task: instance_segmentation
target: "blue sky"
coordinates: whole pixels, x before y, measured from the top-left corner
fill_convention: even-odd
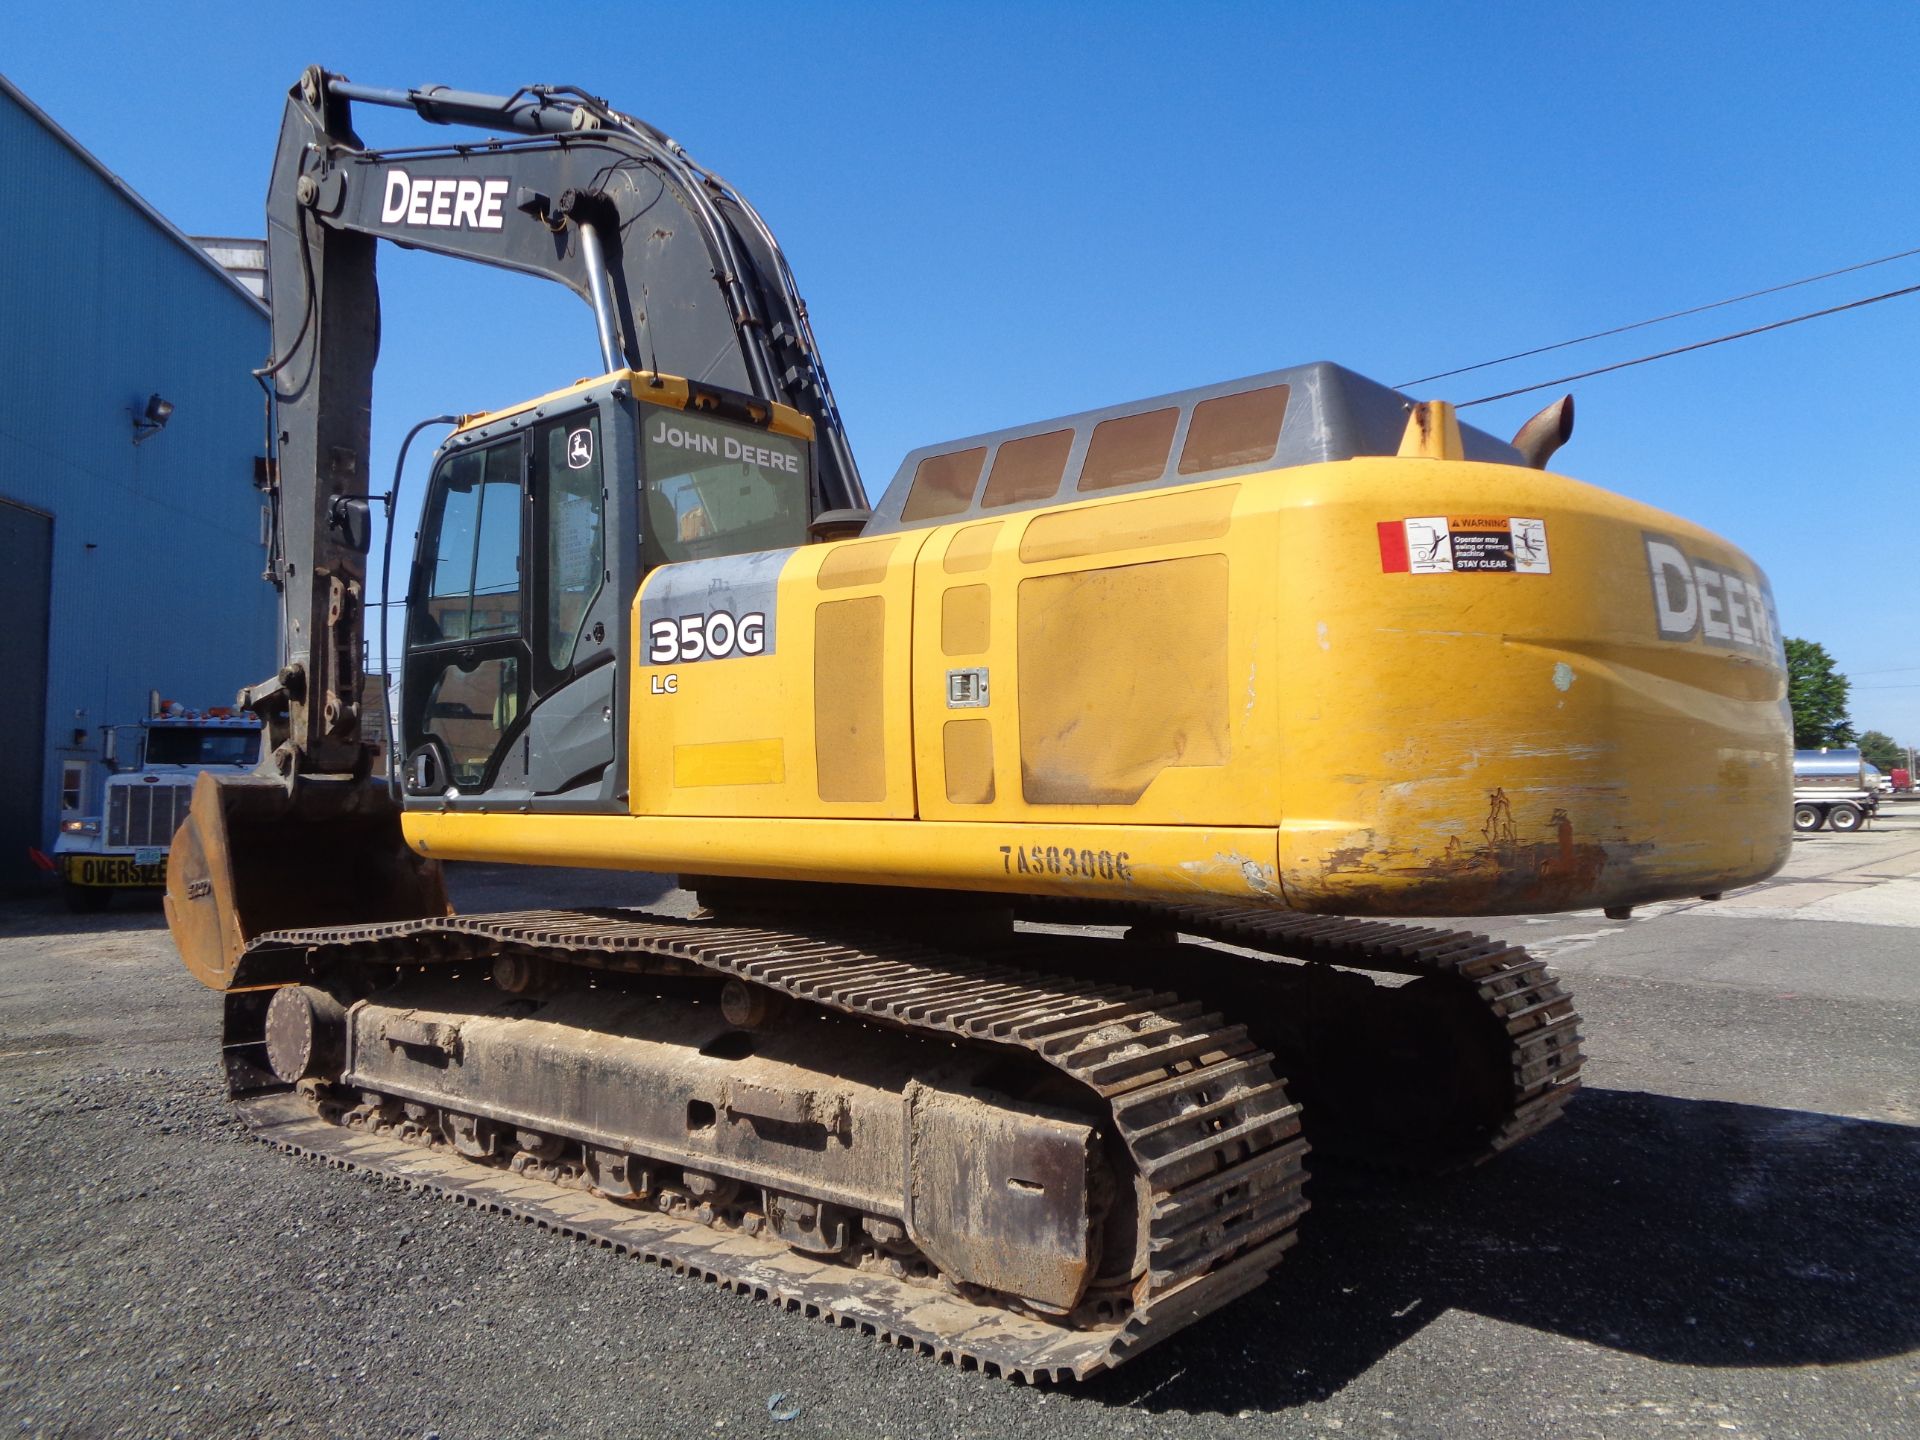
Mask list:
[[[908,448],[948,437],[1310,360],[1332,359],[1391,383],[1920,245],[1920,7],[1897,5],[1283,5],[586,6],[465,4],[455,20],[391,4],[139,6],[99,0],[83,8],[16,7],[0,29],[0,68],[110,166],[190,233],[255,234],[284,90],[312,62],[371,84],[507,91],[525,82],[576,83],[661,126],[750,197],[779,233],[802,284],[869,491],[878,494]],[[1687,516],[1741,544],[1771,574],[1785,631],[1823,642],[1854,681],[1854,720],[1920,745],[1920,523],[1912,412],[1920,373],[1920,295],[1574,385],[1580,424],[1555,468]],[[508,403],[597,369],[590,313],[556,286],[388,249],[383,256],[385,343],[375,399],[376,473],[415,418]],[[1423,390],[1458,401],[1920,281],[1920,257]],[[1468,417],[1508,435],[1549,396],[1483,405]],[[421,128],[363,112],[370,142],[417,143]]]

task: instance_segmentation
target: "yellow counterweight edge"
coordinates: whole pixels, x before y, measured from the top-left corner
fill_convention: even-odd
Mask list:
[[[542,816],[409,812],[402,820],[406,841],[421,853],[439,859],[748,877],[765,879],[1136,899],[1217,896],[1281,907],[1286,904],[1275,869],[1277,835],[1273,829],[1118,825],[1021,825],[910,820],[611,816]]]

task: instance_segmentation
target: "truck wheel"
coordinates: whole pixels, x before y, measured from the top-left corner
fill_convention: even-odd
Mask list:
[[[1793,813],[1793,827],[1796,831],[1805,832],[1817,831],[1822,828],[1826,818],[1824,811],[1819,806],[1804,803],[1795,805]]]
[[[1862,810],[1851,804],[1838,804],[1831,809],[1827,817],[1830,828],[1838,832],[1851,832],[1859,829],[1863,821]]]
[[[98,914],[108,909],[112,896],[112,891],[104,887],[79,885],[68,882],[62,885],[64,903],[70,912],[78,914]]]

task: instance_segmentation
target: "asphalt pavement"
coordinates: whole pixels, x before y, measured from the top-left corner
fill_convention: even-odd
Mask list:
[[[1857,834],[1801,836],[1782,876],[1717,901],[1650,906],[1617,923],[1595,913],[1472,924],[1549,954],[1586,1014],[1588,1083],[1559,1125],[1488,1166],[1441,1182],[1393,1183],[1321,1167],[1301,1241],[1266,1287],[1108,1376],[1081,1386],[1034,1390],[956,1370],[551,1234],[267,1150],[225,1112],[217,1070],[218,1002],[180,969],[154,903],[76,919],[48,899],[0,906],[0,1433],[33,1436],[639,1437],[644,1436],[1078,1436],[1606,1437],[1693,1434],[1805,1437],[1920,1436],[1920,802]],[[474,868],[456,878],[464,909],[578,903],[687,903],[654,878]]]

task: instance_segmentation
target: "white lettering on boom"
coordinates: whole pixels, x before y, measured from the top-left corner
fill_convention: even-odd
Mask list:
[[[503,205],[511,183],[503,178],[413,176],[398,167],[386,171],[380,217],[382,224],[401,224],[412,227],[487,230],[504,229]]]

